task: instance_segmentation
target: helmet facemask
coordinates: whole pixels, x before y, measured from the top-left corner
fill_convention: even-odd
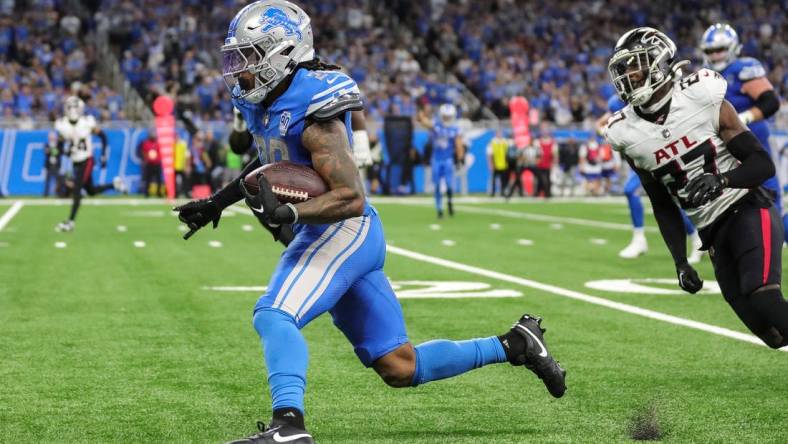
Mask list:
[[[672,78],[670,70],[666,61],[672,57],[668,50],[655,46],[640,49],[620,51],[614,55],[609,64],[608,69],[613,83],[622,100],[635,106],[643,106],[649,101],[655,92]]]
[[[288,56],[293,48],[288,42],[283,42],[278,45],[274,45],[269,40],[256,44],[249,43],[230,45],[224,45],[222,49],[223,61],[223,79],[234,97],[241,98],[251,103],[259,103],[279,84],[281,80],[294,70],[296,63]]]

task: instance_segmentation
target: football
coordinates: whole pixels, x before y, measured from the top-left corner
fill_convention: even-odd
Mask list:
[[[244,181],[246,189],[255,195],[258,191],[258,177],[262,173],[271,185],[272,190],[281,202],[298,203],[321,195],[328,191],[328,186],[319,174],[313,168],[289,161],[282,161],[268,164],[256,169],[245,176]]]

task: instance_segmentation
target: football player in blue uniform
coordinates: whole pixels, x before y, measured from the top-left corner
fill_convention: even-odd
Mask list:
[[[430,162],[431,166],[431,175],[435,190],[434,191],[436,209],[438,218],[443,218],[441,182],[446,183],[447,208],[450,217],[454,215],[452,198],[453,194],[455,163],[462,164],[465,150],[464,143],[459,128],[456,124],[457,110],[453,104],[444,104],[439,107],[438,117],[431,120],[422,113],[418,116],[420,123],[430,131],[430,137],[432,145],[432,150]]]
[[[640,193],[642,189],[640,178],[633,169],[629,174],[624,187],[624,191],[629,208],[633,227],[633,236],[629,245],[619,252],[619,257],[627,259],[633,259],[648,252],[648,246],[644,231],[644,210]],[[691,239],[691,252],[687,259],[689,264],[695,264],[701,261],[704,252],[700,250],[702,242],[694,225],[684,211],[681,211],[686,233]],[[625,107],[626,103],[622,101],[618,95],[613,95],[608,100],[608,111],[596,123],[598,133],[603,136],[608,120],[612,115]]]
[[[731,103],[742,121],[758,139],[771,156],[772,152],[769,142],[770,133],[766,120],[772,116],[779,110],[780,102],[771,84],[767,78],[765,69],[759,61],[750,57],[739,57],[741,46],[737,33],[729,24],[718,23],[709,27],[704,33],[700,42],[700,48],[703,54],[704,66],[722,74],[728,83],[725,99]],[[776,174],[762,184],[775,196],[775,205],[782,216],[786,236],[788,236],[788,218],[783,214],[782,189]]]
[[[507,362],[528,368],[541,378],[553,396],[563,396],[565,372],[547,351],[539,318],[524,314],[504,335],[463,341],[435,340],[414,347],[408,340],[401,308],[383,270],[386,246],[378,213],[368,202],[352,154],[351,112],[362,107],[358,86],[348,76],[315,58],[310,19],[301,8],[285,0],[262,0],[244,7],[232,21],[223,47],[224,75],[232,92],[233,104],[240,112],[257,144],[259,158],[247,165],[242,175],[210,198],[191,202],[175,209],[190,229],[188,236],[211,222],[216,228],[223,209],[245,198],[259,219],[275,231],[290,224],[294,233],[269,281],[268,288],[255,305],[252,322],[262,341],[274,416],[269,427],[258,422],[260,432],[236,442],[249,443],[314,443],[304,424],[304,397],[308,360],[307,345],[300,330],[318,316],[329,311],[336,326],[345,334],[362,364],[373,369],[392,387],[408,387],[448,378],[488,364]],[[315,169],[328,184],[329,192],[300,204],[280,204],[264,176],[259,179],[260,191],[254,195],[248,193],[241,178],[262,164],[286,159]]]

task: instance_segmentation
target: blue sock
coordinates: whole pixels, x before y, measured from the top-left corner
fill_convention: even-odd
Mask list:
[[[692,235],[696,230],[696,229],[694,225],[685,212],[682,209],[681,214],[684,222],[685,230],[687,235]]]
[[[270,309],[263,309],[254,314],[253,323],[262,340],[265,360],[268,372],[268,381],[274,409],[290,407],[304,412],[304,397],[308,359],[307,345],[292,316],[278,310]]]
[[[634,228],[642,228],[644,225],[644,211],[641,198],[638,193],[641,185],[638,174],[631,173],[625,184],[624,191],[627,199],[631,217],[631,220]]]
[[[628,201],[632,223],[635,228],[642,228],[644,225],[644,209],[642,203],[641,197],[634,192],[632,193],[627,193],[626,196]]]
[[[452,377],[489,364],[507,362],[506,355],[502,345],[497,337],[491,337],[463,341],[435,340],[415,346],[416,356],[416,367],[411,385],[415,386],[428,382]]]
[[[442,211],[442,197],[440,189],[440,182],[439,182],[435,184],[435,190],[434,195],[435,199],[435,203],[437,211]]]

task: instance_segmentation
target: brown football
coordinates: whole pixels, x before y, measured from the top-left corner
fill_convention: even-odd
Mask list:
[[[259,174],[263,174],[270,184],[274,193],[278,198],[280,202],[299,203],[321,195],[328,191],[328,187],[320,175],[313,168],[289,161],[282,161],[268,164],[256,169],[245,176],[244,181],[246,189],[255,195],[258,191],[258,180]]]

